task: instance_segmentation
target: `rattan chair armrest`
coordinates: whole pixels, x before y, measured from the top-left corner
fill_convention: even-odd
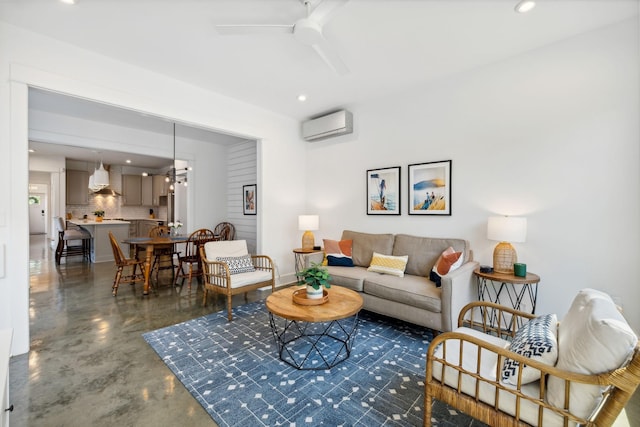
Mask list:
[[[507,358],[520,362],[521,367],[523,364],[533,368],[538,369],[543,375],[552,375],[561,379],[588,384],[594,384],[603,385],[610,384],[609,378],[611,373],[595,374],[593,375],[581,374],[559,369],[552,366],[516,353],[510,350],[489,343],[477,337],[454,331],[443,333],[434,338],[429,347],[427,354],[428,363],[432,363],[431,361],[436,360],[434,353],[439,344],[448,340],[458,340],[476,345],[480,348],[498,354],[502,362]],[[497,365],[501,366],[500,361]],[[463,363],[461,359],[460,365]]]
[[[273,262],[271,258],[269,256],[265,255],[252,255],[252,261],[254,265],[255,268],[269,270],[269,269],[273,269]]]
[[[222,261],[215,261],[207,259],[205,253],[203,245],[200,249],[200,255],[203,268],[204,272],[203,274],[205,283],[213,284],[212,277],[216,278],[220,281],[224,281],[227,287],[230,287],[231,280],[230,277],[230,271],[227,263]]]
[[[462,326],[467,313],[476,308],[489,308],[503,311],[503,312],[507,313],[528,319],[537,317],[536,315],[530,313],[517,310],[511,307],[487,301],[474,301],[464,306],[460,312],[458,319],[458,326]]]
[[[470,303],[463,307],[458,317],[458,327],[464,326],[490,333],[503,338],[510,339],[514,337],[519,326],[525,324],[531,319],[536,317],[536,315],[514,309],[514,308],[491,302],[483,301],[476,301]],[[495,319],[503,319],[507,317],[514,319],[507,325],[501,323],[495,324]]]
[[[584,375],[561,370],[484,341],[480,338],[462,333],[456,332],[446,332],[433,339],[427,352],[426,383],[427,388],[433,382],[442,383],[446,374],[442,373],[442,379],[438,380],[433,378],[433,363],[439,363],[448,368],[456,370],[462,375],[468,375],[486,383],[496,387],[496,399],[499,392],[513,394],[516,398],[516,409],[518,413],[521,400],[527,400],[538,406],[552,411],[568,420],[581,423],[585,421],[566,410],[552,406],[546,400],[546,390],[544,378],[548,375],[552,375],[569,382],[577,382],[602,385],[606,383],[602,375]],[[508,385],[501,381],[501,367],[507,357],[519,362],[521,366],[525,365],[540,370],[541,385],[539,397],[531,396],[523,392],[521,381],[522,370],[520,370],[516,386]],[[487,378],[480,375],[480,371],[469,371],[463,368],[464,353],[460,350],[465,343],[477,346],[476,357],[480,360],[480,354],[487,351],[497,354],[497,360],[495,378]],[[459,360],[456,365],[446,359],[446,343],[450,340],[460,340],[460,349],[451,349],[459,355]],[[440,345],[444,345],[442,358],[437,358],[434,353]],[[474,399],[478,399],[479,388],[476,387],[475,396],[470,396]]]

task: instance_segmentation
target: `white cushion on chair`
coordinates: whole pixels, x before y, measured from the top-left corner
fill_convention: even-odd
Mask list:
[[[579,292],[567,313],[560,323],[558,329],[558,340],[559,352],[556,368],[577,373],[594,374],[606,372],[620,367],[629,360],[638,341],[636,336],[608,294],[592,289],[584,289]],[[596,385],[573,383],[570,388],[570,411],[585,418],[593,412],[602,397],[603,388]],[[557,377],[550,376],[548,383],[548,402],[557,407],[563,407],[565,382]]]
[[[64,240],[78,240],[87,239],[91,237],[89,233],[86,233],[79,230],[78,230],[69,229],[64,232],[63,236]]]
[[[242,273],[231,275],[231,288],[236,288],[251,284],[257,283],[265,281],[271,280],[272,276],[271,271],[257,270],[253,272]]]
[[[501,367],[497,366],[498,362],[497,354],[484,350],[481,354],[480,376],[490,381],[495,381],[497,373],[501,372]],[[477,372],[478,346],[466,342],[463,346],[463,369],[475,374]],[[466,327],[462,327],[453,331],[479,338],[486,342],[506,349],[510,347],[510,342]],[[523,399],[520,403],[520,419],[531,425],[538,425],[538,406]],[[507,413],[515,416],[516,400],[515,395],[501,390],[499,394],[499,409]],[[495,405],[495,386],[483,381],[478,386],[480,401],[490,405]],[[459,365],[460,355],[460,340],[447,340],[446,353],[446,360],[453,365]],[[476,388],[476,380],[470,375],[462,373],[461,386],[461,391],[470,396],[475,396]],[[544,410],[543,420],[544,426],[562,426],[562,418],[549,410]],[[447,367],[445,371],[445,384],[456,389],[458,384],[458,371]],[[539,382],[538,381],[522,386],[522,393],[538,399],[540,393]],[[442,364],[434,361],[432,377],[438,379],[442,379]],[[443,352],[443,344],[435,352],[436,358],[442,358]],[[507,387],[515,389],[512,385],[502,383]]]
[[[246,240],[231,240],[229,241],[214,241],[205,243],[204,247],[207,260],[214,261],[219,257],[236,257],[246,255],[248,254]]]

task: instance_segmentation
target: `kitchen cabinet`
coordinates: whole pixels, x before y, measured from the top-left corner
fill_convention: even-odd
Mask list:
[[[169,184],[165,180],[165,175],[153,175],[153,205],[156,206],[160,205],[160,196],[167,196]]]
[[[141,176],[141,202],[142,206],[154,206],[153,199],[153,176]]]
[[[122,205],[131,206],[142,206],[142,175],[122,175]]]
[[[88,191],[89,174],[87,171],[73,170],[66,170],[66,205],[88,205],[89,201],[89,189]]]

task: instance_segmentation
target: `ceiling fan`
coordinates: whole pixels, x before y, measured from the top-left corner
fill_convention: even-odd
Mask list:
[[[312,10],[311,6],[312,0],[299,0],[307,9],[307,16],[298,20],[294,24],[276,25],[259,25],[247,24],[215,25],[217,32],[222,35],[247,34],[278,34],[285,33],[292,34],[299,42],[312,47],[329,67],[339,75],[344,75],[350,73],[347,67],[333,48],[324,37],[322,30],[329,17],[336,9],[345,4],[349,0],[320,0],[320,3]]]

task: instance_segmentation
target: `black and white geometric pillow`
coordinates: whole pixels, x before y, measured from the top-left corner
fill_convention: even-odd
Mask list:
[[[245,256],[231,257],[216,257],[216,260],[227,263],[231,275],[236,274],[251,272],[255,272],[255,268],[250,255],[243,255]]]
[[[557,316],[554,314],[540,316],[532,319],[518,330],[510,346],[510,350],[524,356],[541,362],[551,366],[555,365],[558,355],[558,348],[556,332],[557,330]],[[502,369],[502,380],[513,385],[517,385],[518,378],[519,362],[511,359],[507,358]],[[522,379],[521,384],[526,384],[540,379],[540,371],[525,365],[522,374]]]

